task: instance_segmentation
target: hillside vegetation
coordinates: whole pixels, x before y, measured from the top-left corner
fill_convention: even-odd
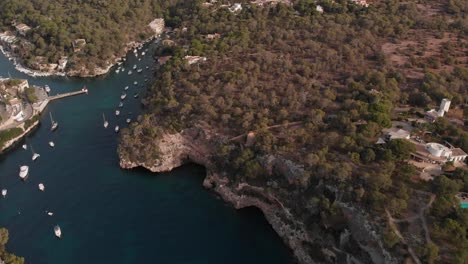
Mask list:
[[[466,58],[454,56],[458,50],[466,50],[467,12],[464,1],[376,1],[368,9],[345,1],[318,1],[325,11],[323,15],[316,11],[317,1],[301,0],[290,6],[281,4],[263,8],[251,4],[238,13],[232,13],[218,4],[208,7],[197,1],[183,1],[166,12],[166,23],[176,29],[171,38],[176,45],[161,47],[158,55],[172,55],[171,59],[155,73],[156,80],[144,102],[148,112],[129,129],[123,131],[120,153],[127,159],[150,163],[157,160],[158,149],[153,140],[167,132],[173,133],[200,124],[222,136],[214,158],[222,171],[229,171],[231,182],[245,182],[267,187],[281,198],[297,217],[307,223],[322,222],[322,227],[336,224],[335,230],[343,230],[339,220],[343,217],[335,202],[336,197],[316,190],[325,183],[336,189],[342,201],[366,210],[380,226],[388,249],[403,258],[404,245],[385,222],[385,208],[393,215],[404,216],[413,205],[411,200],[419,191],[436,193],[437,197],[430,219],[431,229],[438,230],[433,242],[417,241],[417,256],[427,263],[464,263],[468,257],[468,213],[460,209],[454,194],[468,183],[467,173],[460,171],[452,178],[443,177],[431,183],[413,182],[417,169],[406,161],[414,147],[409,141],[396,140],[385,146],[374,145],[383,128],[391,126],[393,109],[400,104],[413,104],[424,99],[424,107],[438,103],[441,98],[450,97],[454,105],[460,105],[468,95],[468,72]],[[406,50],[411,62],[401,66],[394,63],[381,47],[385,44],[413,38],[415,30],[422,36],[434,36],[446,33],[461,41],[448,42],[441,47],[445,52],[422,57],[418,50]],[[268,155],[280,156],[299,164],[302,172],[288,178],[278,172],[270,174],[263,168],[261,160]],[[440,129],[449,141],[468,151],[468,133],[442,119],[424,128],[432,131]],[[187,55],[206,56],[207,62],[189,65],[183,58]],[[252,145],[246,147],[241,136],[253,131],[255,138]],[[424,9],[429,6],[438,10],[429,20]],[[220,38],[208,39],[206,34],[220,34]],[[417,68],[423,65],[414,76],[407,70]],[[443,233],[460,234],[456,236],[442,236]],[[309,229],[318,232],[312,223]]]

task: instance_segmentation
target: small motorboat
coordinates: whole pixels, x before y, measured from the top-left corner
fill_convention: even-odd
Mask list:
[[[45,189],[45,187],[43,183],[39,183],[38,186],[38,187],[40,191],[44,191]]]
[[[140,73],[144,70],[141,69],[138,69],[137,72]]]
[[[54,213],[50,211],[46,211],[46,212],[49,216],[53,216],[54,214]]]
[[[124,93],[120,96],[121,100],[124,100],[126,97],[127,96],[126,93]]]
[[[24,165],[20,167],[19,177],[24,180],[25,179],[27,178],[29,170],[29,167],[25,165]]]
[[[120,115],[120,111],[118,110],[116,110],[115,113],[116,116],[119,116]]]
[[[142,52],[141,55],[144,56],[145,54],[145,52]]]
[[[47,85],[44,86],[46,92],[49,93],[50,93],[51,90],[49,86]]]
[[[139,58],[138,61],[141,61],[141,58]]]
[[[104,123],[103,124],[104,128],[107,128],[109,124],[109,123],[106,119],[104,113],[103,114],[103,119]]]
[[[129,86],[125,86],[124,90],[127,91],[129,88]]]
[[[132,74],[132,70],[129,70],[128,73],[128,75],[131,75]]]
[[[128,124],[131,122],[131,118],[127,118],[126,121],[127,125]]]
[[[125,68],[123,66],[121,70],[123,73],[125,70]]]
[[[134,85],[137,85],[139,83],[136,81],[134,81]]]
[[[144,82],[147,82],[148,80],[149,79],[145,79]]]
[[[140,97],[139,96],[139,93],[135,93],[133,97],[136,98]]]
[[[115,127],[115,132],[118,133],[120,129],[118,125]]]
[[[132,51],[135,53],[137,53],[138,52],[136,48]]]
[[[53,141],[49,141],[49,146],[53,148],[55,147],[55,143]]]
[[[36,159],[40,157],[40,154],[36,153],[33,153],[32,160],[33,161],[37,160]]]
[[[2,192],[1,193],[3,198],[5,198],[7,194],[7,189],[2,189]]]
[[[149,69],[149,66],[146,66],[146,69]]]
[[[114,71],[116,72],[115,73],[117,74],[121,71],[118,69]]]
[[[124,106],[123,102],[120,102],[118,106],[119,108],[120,106],[120,108]]]
[[[56,237],[61,238],[62,232],[61,233],[61,229],[57,224],[54,228],[54,232]]]
[[[22,147],[24,150],[27,150],[27,145],[25,144],[23,144]]]
[[[136,64],[133,66],[133,70],[136,70],[137,69],[137,65]]]

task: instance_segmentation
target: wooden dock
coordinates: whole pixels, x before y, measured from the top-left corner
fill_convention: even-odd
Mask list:
[[[67,93],[59,94],[51,96],[48,97],[48,100],[51,101],[63,98],[68,97],[74,96],[82,94],[87,94],[88,91],[84,89],[81,90]]]

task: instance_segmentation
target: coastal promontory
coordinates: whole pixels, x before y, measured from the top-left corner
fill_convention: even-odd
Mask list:
[[[158,66],[154,74],[155,80],[142,102],[146,113],[122,132],[119,148],[120,165],[124,168],[144,167],[154,172],[167,171],[190,162],[204,165],[207,174],[203,184],[236,208],[257,206],[301,263],[464,263],[468,256],[467,213],[462,207],[466,204],[468,135],[466,131],[466,105],[468,74],[466,58],[462,56],[466,38],[462,1],[426,1],[419,3],[395,1],[306,1],[207,2],[184,1],[164,17],[170,26],[156,54]],[[433,150],[440,145],[444,152]]]

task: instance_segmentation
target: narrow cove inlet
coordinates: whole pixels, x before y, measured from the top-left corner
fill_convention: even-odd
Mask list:
[[[123,129],[128,126],[127,119],[136,120],[141,111],[140,101],[145,92],[145,85],[151,82],[154,44],[145,45],[145,56],[136,57],[133,51],[129,53],[118,74],[113,68],[110,73],[102,77],[85,79],[58,77],[31,77],[17,71],[8,59],[0,54],[0,76],[29,80],[29,85],[50,86],[51,95],[77,91],[86,86],[90,93],[58,100],[50,103],[40,117],[40,126],[14,147],[0,156],[0,189],[8,189],[7,195],[0,199],[0,226],[9,229],[8,251],[25,258],[25,263],[46,264],[79,263],[204,263],[292,263],[293,259],[289,250],[267,222],[259,210],[252,208],[237,210],[217,197],[214,193],[203,188],[202,183],[205,176],[205,168],[195,165],[187,165],[166,173],[154,174],[144,169],[120,170],[117,153],[118,135],[115,131],[116,125]],[[17,176],[21,165],[30,166],[27,180],[23,181]],[[22,144],[31,145],[40,156],[34,163],[31,159],[31,150],[22,148]],[[50,111],[59,125],[56,131],[50,132]],[[61,240],[55,236],[53,228],[58,225],[61,229]],[[127,74],[134,64],[139,68],[132,75]],[[37,189],[40,182],[45,186],[44,191]],[[103,122],[108,122],[108,127],[104,128]],[[124,93],[128,96],[121,100]]]

